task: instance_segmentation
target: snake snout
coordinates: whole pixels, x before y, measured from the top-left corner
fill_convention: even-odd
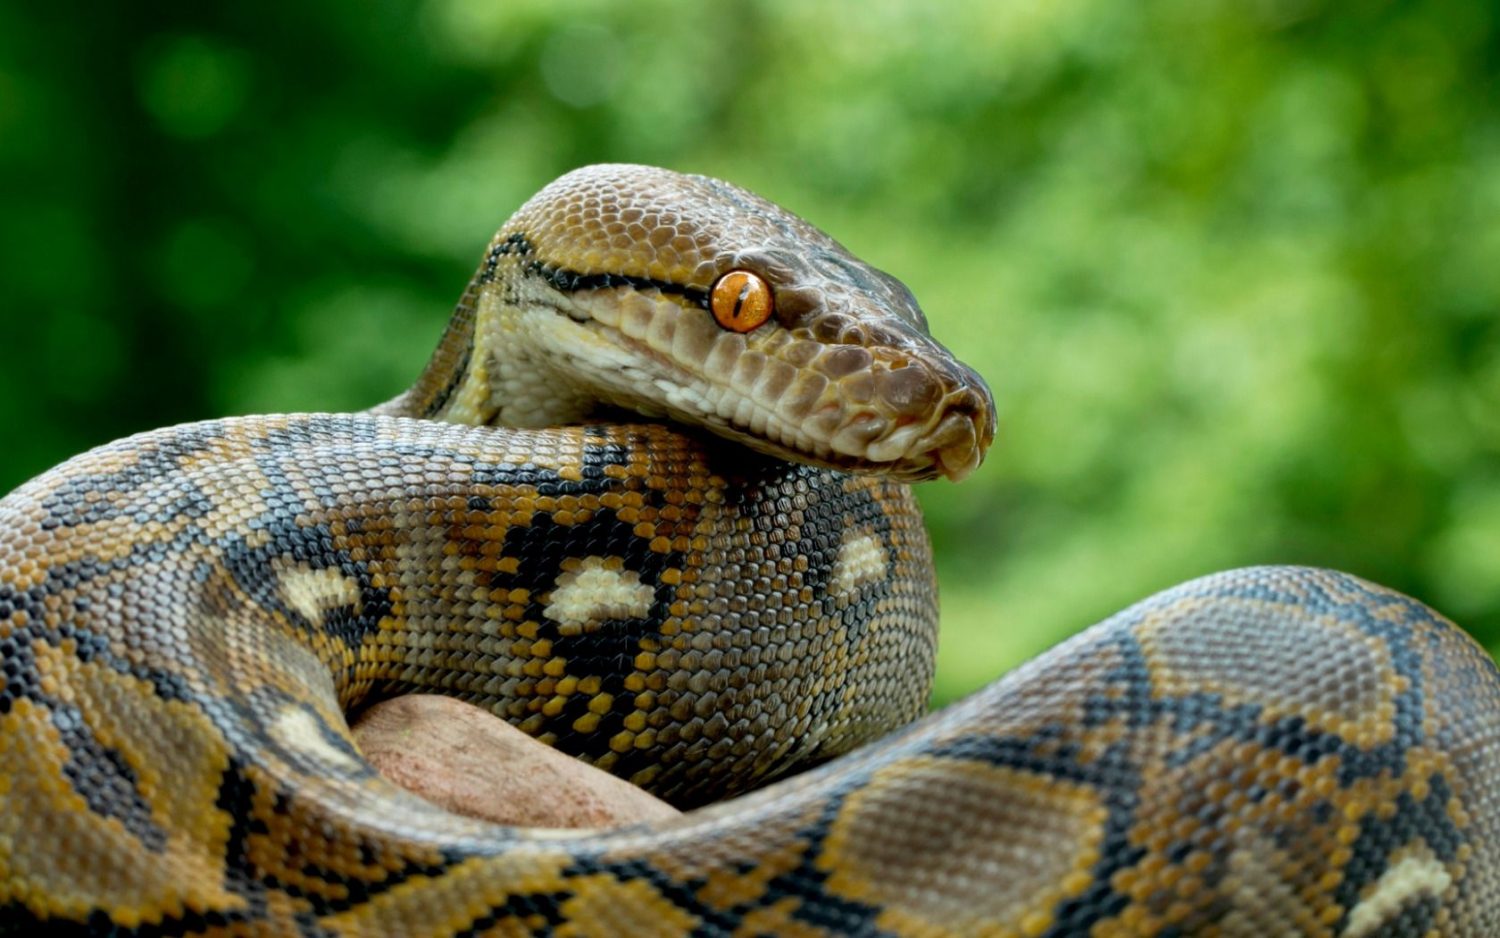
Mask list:
[[[883,471],[911,482],[943,476],[957,482],[978,467],[994,435],[994,407],[988,388],[976,374],[955,362],[948,367],[928,359],[888,352],[876,355],[878,363],[872,370],[875,402],[881,416],[865,422],[853,421],[833,440],[834,448],[881,467]]]
[[[951,481],[960,481],[977,468],[993,438],[995,423],[993,408],[985,396],[970,388],[965,388],[955,394],[943,409],[942,415],[930,431],[918,444],[918,449],[927,455],[940,473]]]
[[[886,442],[887,448],[898,446],[905,450],[900,455],[871,446],[871,458],[890,463],[893,475],[912,481],[922,481],[940,476],[959,482],[980,465],[994,434],[993,410],[987,395],[967,386],[949,391],[940,403],[930,408],[924,421],[912,424],[892,434]]]

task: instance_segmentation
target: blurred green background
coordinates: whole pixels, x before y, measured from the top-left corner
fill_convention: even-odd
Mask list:
[[[982,684],[1038,649],[1159,588],[1218,568],[1288,561],[1344,568],[1424,598],[1500,649],[1500,7],[1480,1],[1325,3],[1318,0],[1054,0],[1050,2],[571,2],[456,0],[380,4],[267,0],[254,4],[0,5],[0,267],[5,365],[0,371],[1,491],[92,444],[156,425],[235,412],[361,408],[393,394],[415,376],[492,230],[532,191],[567,168],[601,159],[647,162],[729,178],[798,211],[913,287],[940,338],[989,378],[1000,404],[1000,434],[989,461],[969,483],[924,487],[945,595],[940,701]]]

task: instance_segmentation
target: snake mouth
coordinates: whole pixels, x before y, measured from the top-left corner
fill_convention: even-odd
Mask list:
[[[975,422],[961,415],[949,415],[939,422],[938,426],[915,436],[904,429],[892,433],[884,440],[860,453],[841,452],[826,444],[817,443],[799,446],[778,445],[745,429],[728,425],[716,429],[720,434],[737,440],[749,447],[773,456],[844,471],[877,473],[902,482],[921,482],[943,477],[955,482],[966,478],[983,461]],[[893,447],[898,453],[894,456],[887,455]]]
[[[896,425],[889,433],[872,441],[862,452],[844,453],[860,468],[880,472],[905,481],[924,481],[942,476],[952,481],[961,481],[977,468],[993,435],[993,424],[986,411],[977,407],[969,391],[953,394],[955,400],[938,410],[927,420]],[[839,436],[857,433],[862,421],[856,419]],[[835,436],[835,448],[840,440]]]
[[[918,438],[911,451],[928,460],[934,471],[951,481],[960,481],[979,467],[988,446],[993,440],[994,426],[993,411],[983,406],[982,397],[974,391],[966,389],[955,395],[955,400],[940,411],[925,433]]]
[[[784,427],[792,451],[783,455],[851,471],[877,472],[903,481],[926,481],[940,476],[958,482],[979,466],[994,434],[993,408],[988,388],[977,375],[950,359],[945,350],[919,355],[926,347],[861,346],[842,344],[823,345],[810,362],[794,338],[770,353],[797,368],[787,388],[778,395],[775,382],[758,381],[749,393],[771,417],[767,424]],[[812,440],[812,459],[804,445],[800,454],[794,441]],[[937,345],[924,335],[923,343]]]
[[[924,419],[892,417],[867,409],[840,408],[836,403],[800,426],[835,427],[831,433],[810,435],[815,441],[812,458],[792,447],[786,450],[774,448],[773,453],[849,471],[876,472],[902,481],[917,482],[943,477],[955,482],[963,479],[979,466],[994,432],[987,410],[978,406],[980,396],[961,390]],[[809,436],[794,429],[793,438]]]

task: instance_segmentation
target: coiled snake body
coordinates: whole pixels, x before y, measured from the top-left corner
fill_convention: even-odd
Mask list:
[[[1463,634],[1419,603],[1341,573],[1266,567],[1207,577],[1149,599],[1054,649],[970,699],[859,750],[921,714],[931,675],[937,611],[927,542],[905,481],[969,472],[994,431],[989,391],[933,340],[909,291],[797,218],[729,184],[640,167],[604,166],[570,173],[538,194],[499,232],[426,371],[409,392],[369,414],[247,417],[159,430],[102,447],[43,474],[0,504],[0,932],[277,935],[1146,935],[1500,935],[1500,680],[1490,659]],[[500,827],[446,813],[376,776],[350,740],[344,714],[380,697],[419,689],[457,695],[686,806],[737,794],[820,761],[827,764],[659,825],[585,834]]]

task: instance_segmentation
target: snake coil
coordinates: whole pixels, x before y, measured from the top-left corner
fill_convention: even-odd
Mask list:
[[[993,436],[993,404],[984,383],[931,338],[911,292],[800,219],[728,183],[638,166],[597,166],[567,174],[538,193],[498,232],[425,371],[408,392],[367,414],[254,416],[167,428],[106,445],[47,472],[0,501],[0,934],[355,935],[1470,936],[1500,936],[1500,676],[1475,643],[1420,603],[1341,573],[1257,567],[1204,578],[1157,595],[1076,636],[960,704],[923,719],[938,621],[929,546],[906,482],[971,472]],[[450,693],[687,807],[724,799],[662,824],[586,833],[505,828],[446,813],[378,777],[350,739],[345,715],[385,696],[418,691]]]

